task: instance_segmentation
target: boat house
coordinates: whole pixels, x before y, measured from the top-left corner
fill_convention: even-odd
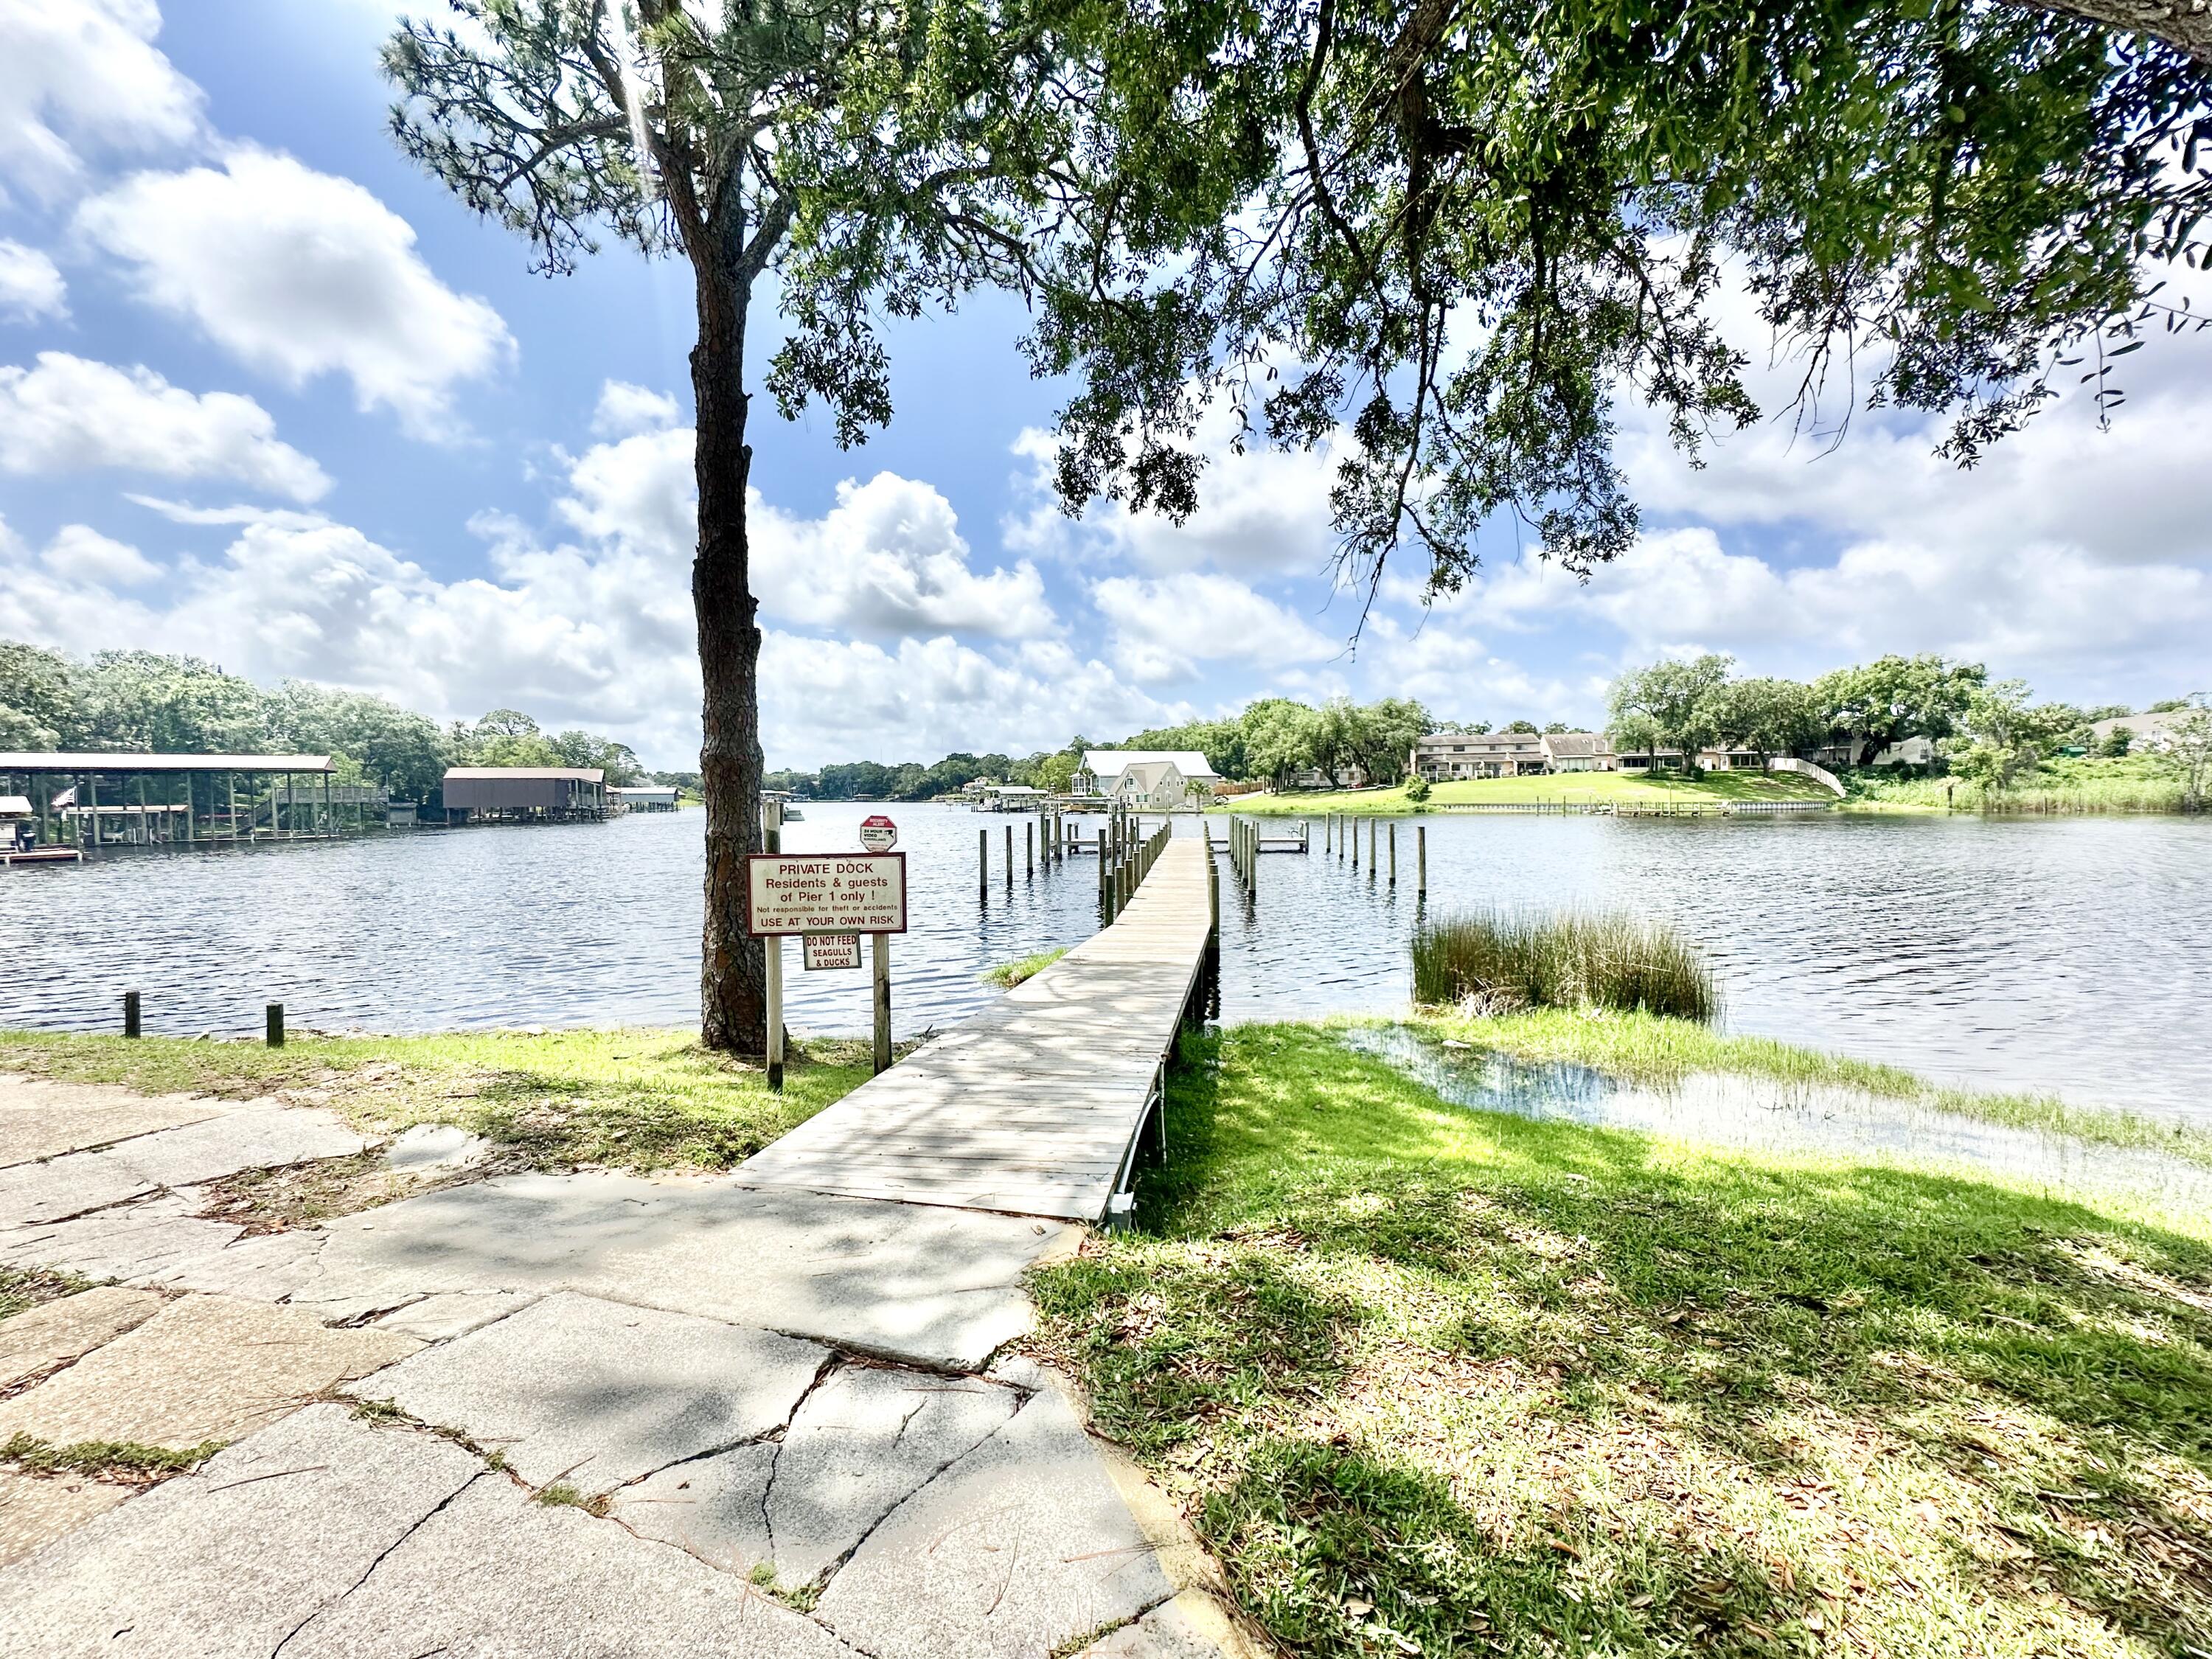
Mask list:
[[[381,818],[385,792],[368,785],[338,786],[329,756],[82,751],[0,752],[0,793],[27,802],[37,846],[71,845],[89,852],[117,845],[185,845],[201,842],[326,836],[357,831]]]
[[[456,767],[443,775],[442,799],[448,823],[597,820],[608,817],[611,805],[602,769],[548,768]]]

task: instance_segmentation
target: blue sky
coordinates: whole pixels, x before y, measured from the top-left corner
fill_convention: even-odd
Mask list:
[[[569,277],[533,277],[521,242],[471,218],[391,145],[374,54],[394,9],[369,0],[0,0],[0,633],[81,652],[118,645],[192,652],[266,682],[293,673],[374,690],[446,718],[503,705],[624,737],[657,764],[683,765],[697,737],[688,592],[690,295],[680,270],[614,246]],[[1039,481],[1057,389],[1026,375],[1018,304],[986,295],[960,313],[893,330],[896,420],[861,450],[838,452],[820,418],[788,426],[756,402],[757,584],[768,622],[764,734],[772,765],[1040,747],[1236,708],[1256,695],[1417,695],[1443,718],[1594,720],[1612,674],[1665,652],[1725,650],[1751,672],[1802,674],[1888,650],[1948,650],[2075,701],[2144,702],[2212,683],[2212,498],[2203,459],[2212,341],[2164,343],[2130,359],[2130,401],[2111,434],[2064,404],[1969,476],[1935,461],[1926,422],[1861,414],[1836,448],[1791,441],[1786,419],[1730,436],[1692,470],[1636,410],[1623,411],[1622,448],[1647,514],[1643,544],[1580,586],[1499,534],[1481,580],[1446,605],[1425,609],[1410,562],[1388,583],[1355,654],[1346,648],[1357,610],[1330,592],[1326,458],[1214,453],[1197,518],[1183,528],[1096,509],[1076,525],[1054,514]],[[1770,408],[1790,380],[1743,317]]]

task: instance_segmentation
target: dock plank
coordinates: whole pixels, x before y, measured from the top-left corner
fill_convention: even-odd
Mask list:
[[[734,1174],[740,1184],[1090,1221],[1102,1219],[1152,1106],[1164,1066],[1203,970],[1210,930],[1209,842],[1195,836],[1170,841],[1117,921],[1037,975],[744,1162]]]

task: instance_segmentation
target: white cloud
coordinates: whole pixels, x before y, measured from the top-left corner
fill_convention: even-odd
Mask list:
[[[52,259],[42,252],[10,240],[0,240],[0,319],[25,323],[67,316],[65,281]]]
[[[1202,662],[1232,662],[1267,668],[1318,661],[1337,655],[1343,647],[1234,577],[1213,574],[1182,573],[1156,579],[1116,576],[1097,581],[1090,590],[1093,603],[1112,625],[1115,660],[1124,672],[1140,683],[1156,684],[1192,678]]]
[[[47,568],[65,581],[109,587],[139,586],[156,580],[162,573],[135,547],[106,536],[80,523],[64,526],[40,556]]]
[[[1053,631],[1057,623],[1036,567],[1027,561],[983,574],[973,569],[951,503],[932,486],[884,471],[863,483],[849,479],[838,484],[836,505],[819,520],[798,520],[753,497],[751,541],[755,590],[768,612],[791,622],[882,637],[941,631],[1008,640],[1039,637]]]
[[[264,683],[291,674],[374,691],[445,720],[518,706],[550,726],[583,725],[629,741],[654,764],[689,764],[698,743],[698,673],[690,591],[689,432],[645,433],[593,448],[570,463],[557,514],[576,539],[547,545],[512,516],[481,514],[472,526],[487,542],[486,574],[449,580],[320,513],[248,505],[201,507],[143,495],[131,498],[175,525],[231,532],[217,553],[176,560],[161,609],[118,591],[144,576],[123,545],[75,530],[0,589],[0,634],[82,650],[125,645],[196,653]],[[762,684],[767,747],[775,763],[817,764],[835,758],[933,758],[951,749],[1057,745],[1079,729],[1109,734],[1190,716],[1189,705],[1158,700],[1056,637],[962,640],[920,622],[907,635],[827,640],[771,628],[766,635]],[[1048,621],[1031,569],[981,576],[940,562],[965,556],[948,508],[929,487],[887,476],[849,489],[821,521],[757,508],[781,544],[831,561],[854,556],[860,574],[821,571],[839,608],[924,617],[985,606],[997,626],[1027,606]]]
[[[1151,573],[1217,569],[1253,577],[1269,574],[1310,579],[1332,575],[1337,544],[1328,499],[1342,441],[1328,441],[1311,453],[1285,453],[1258,444],[1237,453],[1233,421],[1227,410],[1216,409],[1201,425],[1197,444],[1206,462],[1199,483],[1199,509],[1181,526],[1158,513],[1132,514],[1116,501],[1091,502],[1080,522],[1068,520],[1059,509],[1050,490],[1054,438],[1035,428],[1023,430],[1012,448],[1030,467],[1018,482],[1024,509],[1002,526],[1007,546],[1035,553],[1098,562],[1129,562]]]
[[[313,459],[276,438],[272,416],[252,398],[223,392],[197,395],[176,387],[144,367],[127,370],[59,352],[45,352],[32,368],[0,365],[0,467],[18,474],[40,474],[100,467],[131,469],[176,478],[227,478],[302,501],[319,498],[331,482]]]
[[[611,380],[604,382],[592,421],[592,430],[602,436],[620,437],[675,425],[681,418],[680,409],[674,397],[626,382]]]
[[[489,375],[512,357],[514,343],[500,316],[487,302],[447,288],[416,252],[413,228],[361,185],[311,169],[290,156],[240,144],[225,151],[221,167],[135,174],[82,206],[76,222],[90,243],[131,265],[143,298],[189,320],[247,365],[295,388],[327,372],[348,376],[360,409],[389,408],[414,434],[435,435],[452,426],[451,399],[457,384]]]
[[[161,22],[155,0],[0,0],[0,177],[21,184],[40,198],[52,199],[71,187],[85,172],[87,155],[149,155],[191,143],[202,135],[201,92],[152,45]]]

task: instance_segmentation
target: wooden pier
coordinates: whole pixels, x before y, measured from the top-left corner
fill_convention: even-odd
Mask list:
[[[1146,1126],[1160,1139],[1164,1074],[1182,1028],[1204,1018],[1212,965],[1214,877],[1206,839],[1167,838],[1109,926],[971,1019],[939,1037],[738,1166],[732,1179],[740,1184],[1097,1222],[1126,1209]]]

